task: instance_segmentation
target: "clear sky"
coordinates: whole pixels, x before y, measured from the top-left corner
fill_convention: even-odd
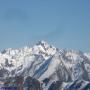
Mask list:
[[[90,0],[0,0],[0,50],[11,47],[13,48],[17,48],[22,47],[29,44],[29,45],[33,45],[37,42],[41,40],[44,40],[56,46],[57,47],[61,48],[76,49],[85,51],[90,52]]]

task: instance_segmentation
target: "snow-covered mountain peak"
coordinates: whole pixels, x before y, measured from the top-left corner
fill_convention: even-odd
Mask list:
[[[43,40],[41,41],[40,41],[36,44],[39,45],[44,45],[49,44],[45,41]]]
[[[26,64],[23,66],[27,65],[25,66],[29,65],[26,63],[31,62],[29,63],[34,62],[35,59],[41,59],[39,58],[44,59],[46,60],[52,56],[56,53],[56,48],[43,41],[40,42],[37,43],[39,44],[34,45],[32,48],[27,46],[23,47],[24,48],[15,49],[11,48],[3,50],[0,54],[0,68],[4,68],[3,67],[9,70],[12,69],[14,70],[15,68],[19,67],[24,64]],[[12,61],[12,65],[13,67],[14,68],[10,67],[9,63],[10,65]],[[7,61],[8,65],[7,67],[6,63]],[[10,68],[7,68],[8,67]]]
[[[40,46],[44,48],[44,49],[55,48],[55,47],[49,44],[45,41],[41,40],[43,41],[39,41],[36,45],[36,46]]]
[[[13,49],[11,48],[3,50],[0,54],[0,79],[1,79],[0,82],[4,83],[4,82],[1,78],[5,79],[7,77],[12,77],[16,76],[21,75],[25,77],[30,76],[34,78],[39,80],[39,81],[43,83],[44,86],[45,82],[48,83],[46,84],[48,85],[42,88],[46,88],[42,90],[50,90],[48,89],[50,85],[57,81],[63,82],[67,83],[72,82],[76,80],[81,78],[88,81],[90,80],[90,54],[84,53],[80,51],[69,50],[63,49],[58,49],[44,41],[41,41],[32,47],[25,46],[25,47],[17,49]]]
[[[44,41],[39,41],[32,49],[33,52],[37,54],[43,54],[50,55],[54,55],[56,52],[57,51],[55,47],[51,45]]]

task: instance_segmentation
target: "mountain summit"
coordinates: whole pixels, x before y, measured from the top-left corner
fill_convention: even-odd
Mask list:
[[[17,86],[17,84],[15,84],[16,77],[23,77],[23,88],[24,88],[28,87],[26,83],[27,80],[33,80],[37,82],[37,79],[42,88],[41,90],[88,90],[88,89],[90,90],[90,56],[88,53],[84,53],[80,51],[69,50],[59,49],[58,49],[44,41],[41,41],[39,42],[31,48],[27,46],[23,48],[18,49],[14,49],[10,48],[5,50],[2,52],[0,52],[0,85],[1,87],[6,86]],[[41,89],[33,89],[35,90],[39,90]],[[24,89],[27,90],[29,89]],[[31,88],[30,90],[32,90]],[[38,86],[38,83],[37,84]]]

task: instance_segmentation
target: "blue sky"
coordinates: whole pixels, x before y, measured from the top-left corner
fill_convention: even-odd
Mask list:
[[[61,48],[65,48],[79,50],[90,52],[90,0],[0,0],[0,50],[11,47],[13,48],[17,48],[22,47],[29,44],[29,45],[33,45],[37,42],[41,40],[44,40],[57,47]]]

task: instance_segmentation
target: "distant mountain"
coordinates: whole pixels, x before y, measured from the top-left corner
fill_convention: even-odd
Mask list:
[[[29,90],[30,87],[30,90],[90,90],[90,54],[88,53],[84,53],[80,51],[68,50],[55,48],[54,46],[50,45],[46,42],[44,41],[40,41],[34,46],[32,48],[27,46],[23,48],[15,49],[11,49],[13,48],[6,49],[1,52],[0,53],[0,87],[6,87],[4,86],[11,87],[20,87],[22,88],[19,90],[22,90],[23,87],[24,89],[25,90]]]

